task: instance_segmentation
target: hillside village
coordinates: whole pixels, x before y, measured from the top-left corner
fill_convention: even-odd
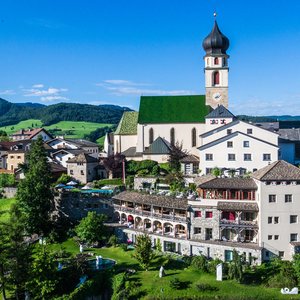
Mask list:
[[[112,226],[118,239],[134,245],[142,234],[149,236],[153,247],[161,246],[161,251],[186,256],[202,255],[209,259],[218,259],[224,262],[232,262],[236,250],[249,265],[260,265],[275,258],[290,261],[300,252],[300,170],[298,166],[300,159],[300,139],[299,130],[292,121],[251,123],[241,120],[230,111],[230,100],[228,96],[229,76],[229,39],[221,32],[215,20],[211,33],[203,40],[205,84],[206,95],[154,96],[141,96],[139,111],[124,111],[115,131],[105,135],[104,146],[100,151],[98,144],[84,139],[72,139],[53,135],[43,128],[18,131],[9,136],[9,140],[0,142],[0,176],[7,174],[13,176],[18,183],[26,177],[27,156],[34,142],[41,138],[50,168],[55,197],[57,215],[63,215],[73,222],[78,222],[92,212],[106,215],[108,226]],[[58,180],[63,176],[69,180],[62,182]]]
[[[136,173],[131,186],[136,191],[148,191],[149,195],[130,191],[123,192],[113,198],[114,219],[121,224],[131,224],[124,232],[133,242],[138,231],[150,233],[154,243],[160,235],[165,250],[190,255],[200,252],[210,257],[218,255],[223,259],[229,259],[233,249],[238,248],[250,258],[255,257],[258,262],[270,259],[274,254],[289,260],[300,248],[298,219],[299,207],[296,199],[300,194],[300,169],[294,166],[298,163],[299,146],[298,129],[293,128],[291,122],[280,122],[255,124],[239,120],[228,109],[228,54],[229,40],[220,30],[216,21],[213,28],[203,42],[203,47],[206,53],[204,61],[206,95],[186,96],[141,96],[139,112],[124,112],[115,132],[106,134],[102,153],[97,144],[83,139],[69,139],[62,137],[54,137],[43,128],[17,131],[11,135],[11,141],[0,142],[1,157],[0,164],[0,172],[15,175],[18,180],[24,178],[22,165],[26,164],[26,154],[30,149],[31,142],[42,137],[53,177],[56,181],[62,174],[67,174],[78,184],[91,184],[96,180],[117,177],[105,161],[119,157],[119,163],[135,161],[140,162],[147,160],[157,162],[157,166],[168,164],[175,148],[179,154],[178,161],[182,177],[182,186],[172,191],[159,189],[159,178],[166,175],[161,168],[157,175],[147,176]],[[126,177],[125,167],[121,175]],[[191,190],[192,185],[197,189]]]

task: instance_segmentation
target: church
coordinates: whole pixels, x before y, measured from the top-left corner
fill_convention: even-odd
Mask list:
[[[252,172],[278,160],[278,135],[272,132],[249,123],[238,120],[228,109],[228,77],[229,69],[228,64],[229,56],[227,52],[229,45],[229,40],[220,30],[215,19],[212,31],[203,41],[202,45],[205,52],[204,59],[205,89],[205,95],[155,96],[141,96],[139,110],[138,112],[124,112],[122,117],[114,134],[114,153],[122,153],[129,160],[140,160],[151,159],[160,163],[167,162],[170,149],[177,144],[182,145],[182,149],[189,153],[185,160],[186,167],[183,168],[184,173],[196,173],[199,169],[201,174],[208,174],[215,167],[231,170],[238,170],[239,174],[243,174],[248,171]],[[192,163],[198,167],[194,168],[187,167]]]

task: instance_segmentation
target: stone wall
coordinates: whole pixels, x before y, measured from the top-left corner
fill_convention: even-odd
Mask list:
[[[157,178],[155,177],[135,177],[134,180],[134,190],[138,190],[143,189],[143,183],[147,183],[147,184],[151,185],[151,188],[154,188],[155,183],[157,180]]]
[[[91,194],[85,194],[78,192],[59,192],[55,199],[56,211],[67,217],[72,221],[79,220],[87,216],[88,212],[93,211],[97,212],[99,214],[103,214],[107,215],[109,221],[113,219],[113,207],[111,198],[99,195]]]
[[[183,239],[176,238],[168,236],[155,235],[150,233],[149,235],[152,240],[153,246],[156,244],[158,239],[159,239],[162,246],[162,252],[172,252],[177,253],[181,255],[203,255],[208,258],[212,258],[214,259],[218,258],[224,261],[226,261],[234,249],[241,255],[244,255],[245,259],[253,264],[261,264],[262,260],[262,249],[256,245],[249,244],[245,243],[238,243],[205,241],[199,241]],[[120,231],[123,231],[124,236],[124,240],[129,239],[135,242],[137,234],[143,234],[142,232],[138,232],[132,229],[126,228],[119,228],[118,231],[120,237]],[[173,244],[174,248],[173,247],[174,251],[169,251],[165,248],[167,244]]]

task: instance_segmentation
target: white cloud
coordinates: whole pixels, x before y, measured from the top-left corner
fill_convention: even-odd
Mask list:
[[[236,114],[245,114],[254,116],[287,115],[300,115],[300,108],[298,104],[300,101],[300,95],[283,95],[278,99],[274,99],[252,98],[246,99],[240,102],[232,103],[229,108]]]
[[[119,96],[128,95],[145,95],[143,94],[150,95],[176,95],[195,94],[195,92],[194,91],[186,90],[180,89],[182,90],[173,90],[153,89],[149,88],[150,84],[140,83],[136,83],[131,81],[123,80],[105,80],[101,83],[99,83],[95,85],[100,86],[111,92],[111,94]]]
[[[0,95],[12,95],[16,94],[14,90],[2,90],[4,91],[0,91]]]
[[[60,96],[44,96],[40,98],[41,101],[46,102],[50,102],[59,100],[61,101],[65,100],[64,101],[70,100],[66,97]]]
[[[42,84],[36,84],[31,87],[33,88],[42,88],[45,86]]]
[[[44,102],[48,102],[60,100],[69,100],[69,99],[61,94],[65,93],[69,90],[65,88],[55,88],[53,87],[45,88],[43,84],[35,84],[29,89],[22,89],[24,93],[23,96],[26,97],[40,97],[40,100]]]

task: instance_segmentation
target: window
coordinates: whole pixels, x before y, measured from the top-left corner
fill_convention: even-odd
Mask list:
[[[212,170],[212,168],[206,168],[206,175],[209,174],[211,174]]]
[[[263,161],[270,161],[271,159],[271,154],[263,154]]]
[[[280,258],[284,257],[284,251],[279,251],[278,255]]]
[[[175,129],[173,128],[171,128],[170,133],[170,141],[171,145],[175,145]]]
[[[220,75],[218,71],[216,72],[214,72],[213,75],[213,85],[218,85],[220,82]]]
[[[276,216],[274,218],[274,224],[278,224],[279,222],[279,218],[280,217]]]
[[[298,234],[296,233],[291,233],[290,236],[290,240],[291,242],[296,241],[298,241]]]
[[[149,131],[149,144],[152,144],[154,140],[154,132],[153,128],[150,128]]]
[[[17,156],[17,159],[21,159],[21,156]]]
[[[249,146],[249,141],[243,141],[243,147],[244,147],[248,148]]]
[[[273,217],[268,217],[268,224],[271,224],[272,222]]]
[[[194,127],[192,130],[192,147],[196,147],[196,130]]]
[[[10,159],[14,159],[14,156],[10,156]]]
[[[235,161],[235,154],[228,154],[228,161]]]
[[[219,59],[220,58],[216,57],[214,59],[214,64],[217,65],[219,64]]]
[[[232,133],[232,129],[227,129],[227,135],[231,134]]]
[[[194,234],[201,234],[201,227],[194,227]]]
[[[233,146],[233,142],[231,141],[227,141],[227,148],[232,148]]]
[[[212,218],[213,216],[213,212],[211,211],[206,211],[205,216],[207,218]]]
[[[290,223],[298,223],[298,216],[296,215],[290,215]]]
[[[275,203],[276,201],[276,195],[270,194],[269,197],[269,203]]]
[[[278,240],[279,239],[279,235],[274,235],[274,240]]]
[[[266,257],[269,258],[269,253],[270,255],[269,251],[266,251],[265,254]]]
[[[292,202],[292,194],[286,194],[285,197],[285,201],[286,203],[291,202]]]
[[[80,175],[84,175],[84,171],[82,169],[80,173],[82,174]]]
[[[206,156],[206,161],[212,161],[213,159],[213,154],[207,153]]]
[[[201,211],[195,211],[194,216],[196,218],[201,217],[202,216]]]
[[[272,235],[268,235],[268,240],[272,240]]]
[[[70,175],[73,175],[74,174],[73,170],[70,170]]]
[[[253,132],[251,128],[248,128],[247,130],[247,134],[252,134]]]
[[[206,228],[205,231],[205,239],[207,240],[211,240],[212,238],[212,228]]]
[[[233,260],[233,251],[231,250],[225,250],[225,256],[224,254],[225,258],[225,262],[228,262]]]
[[[251,154],[244,154],[244,161],[251,161]]]

